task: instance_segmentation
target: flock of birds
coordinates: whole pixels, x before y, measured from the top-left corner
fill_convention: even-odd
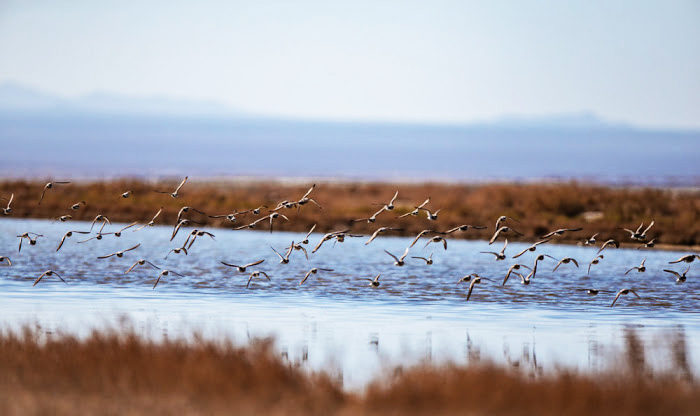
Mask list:
[[[298,200],[283,200],[273,208],[262,205],[258,207],[219,215],[207,215],[211,218],[219,218],[232,224],[236,223],[238,218],[250,214],[257,219],[246,224],[234,227],[234,230],[253,229],[263,222],[269,223],[269,232],[273,231],[275,221],[290,220],[282,211],[292,209],[299,209],[310,202],[322,210],[321,205],[311,197],[315,184]],[[134,222],[115,231],[105,232],[106,225],[112,226],[110,221],[105,215],[97,215],[87,231],[72,230],[65,233],[55,249],[59,251],[71,236],[78,234],[88,237],[76,243],[81,244],[93,240],[99,240],[108,235],[119,237],[127,230],[134,232],[156,225],[162,208],[148,222],[141,224]],[[315,224],[298,243],[292,242],[280,252],[274,248],[270,247],[279,258],[279,264],[289,264],[291,255],[296,251],[301,251],[308,261],[310,251],[313,255],[327,242],[341,243],[347,238],[356,238],[364,236],[351,233],[349,229],[329,232],[323,235],[314,248],[310,250],[310,238],[315,230]],[[465,232],[471,229],[487,229],[485,226],[463,225],[444,231],[425,229],[416,236],[400,256],[384,250],[398,268],[404,266],[410,250],[422,237],[427,239],[424,248],[434,243],[446,250],[448,245],[447,236],[457,232]],[[535,277],[540,262],[548,258],[558,261],[551,272],[570,264],[578,268],[579,261],[570,257],[557,259],[547,254],[538,254],[532,267],[519,263],[510,266],[501,284],[505,286],[511,276],[517,276],[522,284],[529,285]],[[499,238],[504,237],[503,246],[500,251],[485,251],[480,253],[493,255],[496,261],[506,261],[507,235],[511,234],[524,235],[510,226],[516,219],[506,216],[502,216],[497,219],[489,245],[494,244]],[[543,244],[549,243],[557,236],[582,231],[582,228],[562,228],[543,235],[533,244],[511,257],[516,259],[529,252],[534,252]],[[643,222],[635,230],[619,227],[629,233],[629,239],[640,243],[638,249],[653,248],[655,239],[649,239],[648,234],[654,224],[652,220],[645,228]],[[165,256],[165,260],[172,254],[187,254],[198,237],[215,238],[214,234],[206,230],[192,229],[181,246],[173,248]],[[185,205],[179,212],[169,241],[173,241],[181,229],[199,223],[184,216],[191,211],[204,215],[208,214]],[[152,289],[156,289],[162,277],[171,275],[184,276],[172,270],[163,269],[147,259],[140,259],[126,270],[125,275],[141,265],[160,270]],[[415,217],[424,212],[428,220],[437,222],[440,209],[433,211],[427,207],[430,202],[428,197],[424,202],[397,218]],[[371,216],[354,220],[375,223],[381,214],[394,211],[398,190],[388,202],[375,204],[382,207]],[[605,257],[601,252],[607,248],[619,248],[620,242],[608,238],[600,247],[595,257],[588,264],[588,272]],[[458,283],[469,283],[466,301],[470,299],[475,286],[488,278],[473,273],[459,278]],[[248,273],[248,269],[263,263],[264,258],[244,264],[237,264],[221,261],[223,265],[230,267],[243,274]],[[34,247],[42,234],[25,232],[19,235],[19,253],[24,242]],[[125,249],[98,257],[98,259],[119,258],[140,247],[140,243]],[[675,278],[677,283],[686,282],[691,265],[682,272],[669,269],[663,269]],[[381,226],[366,241],[365,245],[372,243],[379,235],[403,229]],[[38,204],[43,201],[48,190],[71,183],[66,181],[48,182],[43,188]],[[176,199],[189,177],[185,177],[173,191],[153,190]],[[615,295],[610,307],[614,306],[620,297],[631,293],[638,298],[642,298],[633,288],[622,288]],[[55,277],[67,284],[63,277],[53,270],[46,270],[34,282],[34,287],[46,277]],[[333,271],[333,269],[314,267],[305,273],[298,285],[303,285],[309,277],[323,271]],[[256,278],[263,277],[270,281],[270,276],[262,270],[251,270],[245,288]],[[691,263],[700,256],[696,254],[688,254],[668,264]],[[14,193],[9,198],[1,197],[8,205],[2,209],[4,215],[11,215]],[[625,274],[635,271],[641,273],[646,272],[646,257],[640,265],[629,268]],[[381,273],[372,278],[366,278],[371,288],[379,288]],[[598,233],[582,241],[583,245],[596,246]],[[410,256],[429,265],[433,263],[432,254],[426,258],[422,256]],[[69,208],[74,211],[86,205],[86,201],[79,201]],[[9,256],[0,256],[0,264],[12,265]],[[65,223],[73,217],[69,213],[55,219]],[[584,289],[591,297],[601,292],[595,288]],[[133,193],[127,190],[119,196],[127,200]],[[97,224],[98,230],[93,232]]]

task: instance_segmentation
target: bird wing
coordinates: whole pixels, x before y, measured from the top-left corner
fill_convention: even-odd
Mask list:
[[[400,258],[400,259],[398,260],[403,261],[409,252],[409,248],[406,248],[403,254]]]
[[[188,179],[188,176],[186,176],[178,186],[175,190],[174,194],[175,193],[178,193],[179,191],[184,185]]]
[[[35,281],[33,285],[33,286],[37,286],[35,285],[38,284],[47,273],[45,272],[41,274]]]
[[[389,205],[392,205],[395,201],[397,198],[399,192],[398,189],[395,193],[395,195],[393,197],[390,201]]]
[[[245,268],[257,265],[262,263],[266,260],[263,259],[261,260],[260,260],[247,264],[243,266]]]
[[[140,243],[136,244],[136,245],[132,247],[121,251],[122,253],[125,252],[133,250],[139,247],[140,245]]]
[[[396,262],[399,262],[399,259],[394,255],[386,250],[384,250],[385,252],[393,258],[394,258]]]
[[[141,260],[140,260],[136,262],[123,273],[126,274],[128,273],[133,269],[139,264]]]
[[[610,306],[610,307],[614,306],[614,305],[624,290],[625,289],[618,291],[613,301]]]
[[[68,236],[68,233],[66,233],[61,240],[61,241],[58,246],[56,250],[57,251],[59,251],[63,244],[65,240]]]
[[[382,228],[377,229],[372,235],[369,240],[364,244],[367,245],[376,238],[379,233],[383,230],[383,226]]]
[[[308,278],[312,272],[313,268],[312,270],[308,271],[305,275],[301,282],[299,284],[300,287]]]
[[[478,279],[475,279],[471,281],[469,289],[467,296],[467,301],[469,300],[475,284],[476,284],[477,280]]]
[[[682,277],[681,276],[678,272],[671,270],[665,269],[662,271],[666,272],[671,273],[677,277],[678,278]]]
[[[502,227],[497,230],[489,241],[489,245],[490,245],[497,239],[499,235],[505,227]]]

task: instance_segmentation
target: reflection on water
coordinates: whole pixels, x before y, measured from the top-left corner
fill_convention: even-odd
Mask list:
[[[409,258],[405,267],[396,267],[383,250],[402,252],[411,238],[381,237],[365,247],[363,239],[348,239],[342,244],[327,243],[307,261],[301,251],[292,253],[290,264],[280,264],[270,245],[280,250],[302,234],[213,230],[216,240],[198,239],[188,254],[163,258],[171,248],[181,245],[187,235],[179,235],[171,244],[169,227],[152,227],[117,238],[112,235],[80,245],[70,240],[56,253],[61,236],[69,229],[88,229],[84,223],[54,223],[30,220],[7,220],[0,222],[0,255],[10,256],[14,266],[0,268],[0,321],[11,328],[37,323],[47,333],[67,331],[86,335],[91,328],[117,324],[125,316],[138,332],[152,338],[190,336],[194,333],[213,339],[228,337],[242,342],[252,337],[275,336],[281,356],[314,368],[336,368],[347,386],[360,386],[384,367],[429,361],[466,363],[484,359],[497,360],[534,376],[561,365],[583,369],[600,370],[610,364],[610,357],[624,352],[628,365],[642,373],[651,369],[672,367],[681,374],[697,373],[699,362],[700,321],[696,312],[700,294],[691,269],[687,283],[679,285],[662,270],[683,252],[606,250],[605,259],[586,276],[587,264],[598,250],[588,247],[545,245],[517,260],[530,266],[536,254],[545,253],[557,258],[574,257],[582,264],[579,269],[570,264],[551,273],[555,260],[541,262],[531,285],[526,286],[513,279],[504,287],[500,284],[512,260],[497,262],[491,256],[478,253],[489,249],[488,243],[450,240],[449,250],[416,244],[410,255],[429,255],[434,249],[434,265]],[[123,273],[140,257],[186,276],[165,276],[155,290],[151,289],[159,270],[139,266],[127,275]],[[455,283],[461,276],[475,272],[495,280],[477,285],[469,302],[465,302],[468,285]],[[17,254],[18,234],[32,230],[46,235],[34,246],[25,246]],[[52,278],[32,287],[33,281],[46,269],[55,269],[69,282],[68,286]],[[244,263],[263,258],[266,262],[241,274],[219,262]],[[613,309],[608,307],[618,289],[633,287],[643,298],[622,297]],[[269,273],[271,280],[253,280],[249,289],[244,289],[250,272],[258,269]],[[142,245],[122,258],[96,259],[138,243]],[[334,269],[314,275],[301,287],[298,283],[313,266]],[[382,272],[381,287],[372,290],[365,279]],[[646,257],[647,272],[623,274]],[[528,245],[511,243],[506,254],[512,255]],[[598,296],[589,296],[582,289],[592,287],[602,290]],[[322,237],[313,235],[312,246]]]

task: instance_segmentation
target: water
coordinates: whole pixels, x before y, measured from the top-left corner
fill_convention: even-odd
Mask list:
[[[400,255],[413,238],[380,236],[366,247],[368,236],[347,239],[342,243],[325,242],[315,254],[310,253],[322,235],[311,235],[308,261],[300,250],[293,253],[289,264],[280,264],[270,245],[282,252],[285,246],[304,237],[300,233],[212,230],[215,240],[199,236],[187,255],[165,254],[182,244],[190,230],[182,230],[171,243],[172,227],[158,226],[77,244],[88,236],[74,234],[57,253],[56,248],[66,230],[89,230],[89,223],[10,219],[0,222],[0,254],[13,260],[12,267],[0,266],[0,325],[16,329],[24,325],[37,325],[48,334],[64,332],[87,335],[91,329],[118,326],[125,317],[137,332],[152,338],[192,336],[195,332],[209,339],[225,338],[244,343],[251,337],[274,336],[279,354],[312,369],[330,369],[339,373],[348,388],[360,387],[389,366],[414,364],[422,361],[463,363],[482,357],[540,373],[561,366],[593,370],[603,368],[624,346],[624,332],[632,327],[653,353],[647,355],[651,365],[661,368],[669,364],[668,340],[685,337],[695,373],[700,367],[699,285],[691,266],[687,283],[679,284],[662,269],[685,270],[687,264],[668,265],[686,252],[605,249],[605,258],[586,275],[587,263],[595,257],[597,248],[546,244],[516,260],[531,267],[537,254],[546,253],[556,258],[573,257],[579,261],[579,269],[570,262],[552,273],[556,261],[548,258],[539,264],[537,274],[530,286],[522,285],[517,275],[501,286],[506,271],[515,261],[509,258],[530,244],[509,243],[507,260],[496,262],[493,256],[479,251],[500,251],[502,242],[448,240],[448,251],[423,239],[410,250],[405,267],[396,267],[384,250]],[[160,271],[144,265],[124,273],[136,260],[143,258],[185,276],[165,275],[155,289],[151,289]],[[459,278],[471,272],[494,280],[475,285],[471,299],[467,302],[468,283],[457,283]],[[34,247],[24,243],[18,254],[18,235],[28,230],[44,235]],[[242,273],[219,262],[242,264],[261,259],[266,261]],[[32,283],[46,269],[56,270],[69,284],[64,284],[54,277],[46,277],[33,288]],[[633,288],[642,298],[622,295],[613,309],[609,307],[618,289]],[[255,270],[266,271],[272,280],[253,279],[246,290],[248,275]],[[122,257],[96,258],[137,244],[142,244]],[[300,287],[299,282],[312,267],[334,269],[313,275]],[[646,258],[647,272],[623,273]],[[367,279],[381,273],[380,288],[370,289]],[[433,266],[410,256],[427,256],[433,253]],[[585,294],[586,287],[602,290],[598,297]],[[109,231],[124,225],[114,224]]]

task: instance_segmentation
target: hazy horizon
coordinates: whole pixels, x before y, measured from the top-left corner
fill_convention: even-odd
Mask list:
[[[305,1],[289,3],[270,0],[253,4],[212,0],[194,6],[184,1],[99,3],[77,0],[53,4],[10,0],[0,4],[0,83],[12,82],[71,99],[97,94],[146,99],[150,97],[221,104],[235,111],[275,118],[311,120],[452,124],[483,122],[503,117],[536,118],[556,114],[595,114],[601,119],[653,129],[700,129],[700,54],[700,4],[690,1],[668,3],[623,1],[614,3],[581,1],[565,3],[546,1],[519,3],[439,1],[435,3],[362,1],[345,4]]]

